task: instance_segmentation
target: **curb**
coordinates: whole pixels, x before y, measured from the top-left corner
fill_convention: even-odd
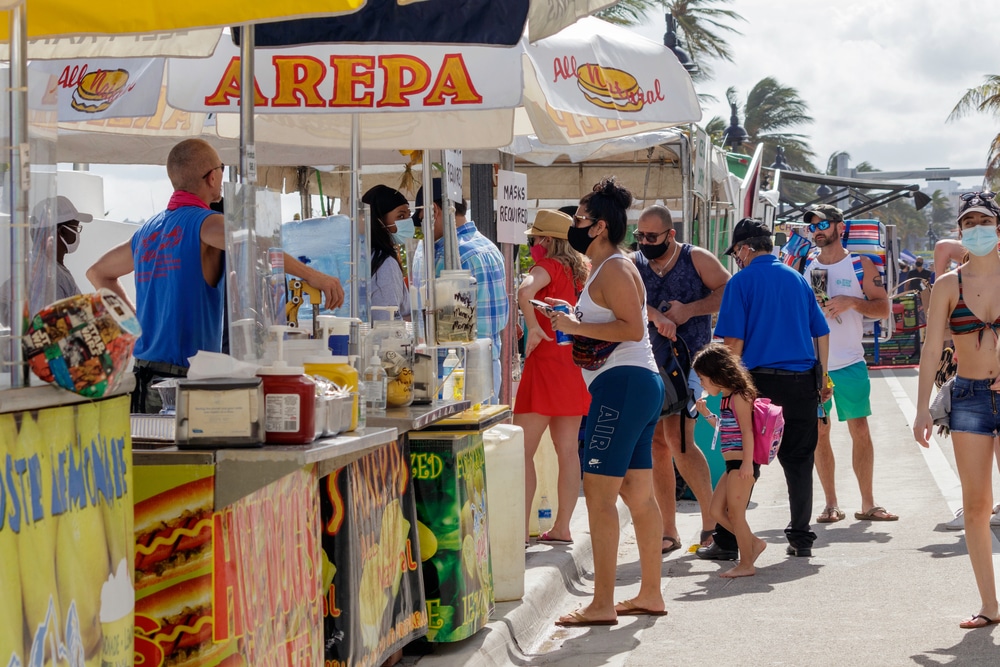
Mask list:
[[[581,498],[571,522],[574,544],[567,548],[533,544],[526,554],[525,591],[522,600],[497,603],[489,623],[472,637],[452,644],[435,644],[433,653],[405,662],[423,667],[464,667],[471,664],[480,667],[506,667],[523,664],[530,659],[531,647],[536,646],[553,628],[553,619],[571,610],[565,608],[567,595],[582,587],[590,588],[591,584],[582,579],[593,571],[592,547],[586,507]],[[631,523],[630,514],[620,498],[617,504],[620,524],[623,528]]]

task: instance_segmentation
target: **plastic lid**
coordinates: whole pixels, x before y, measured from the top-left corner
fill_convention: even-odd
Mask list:
[[[288,366],[284,360],[276,360],[272,365],[262,367],[258,370],[257,375],[280,376],[284,376],[305,375],[304,367],[300,366]]]
[[[330,354],[326,355],[321,355],[306,357],[303,361],[307,364],[340,364],[349,365],[348,357]]]

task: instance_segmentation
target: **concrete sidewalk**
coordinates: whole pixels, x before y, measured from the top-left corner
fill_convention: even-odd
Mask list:
[[[813,558],[786,557],[783,529],[788,519],[787,493],[779,465],[764,468],[747,516],[752,529],[770,545],[758,561],[755,577],[727,581],[716,575],[733,564],[699,560],[686,550],[698,537],[700,520],[695,503],[679,502],[678,525],[685,548],[663,557],[663,591],[670,614],[666,617],[621,617],[618,627],[558,629],[552,621],[588,600],[592,590],[592,564],[585,503],[579,503],[573,520],[573,547],[532,546],[528,553],[525,594],[521,602],[498,604],[491,624],[464,643],[436,646],[432,655],[404,660],[421,666],[565,665],[574,667],[667,665],[724,662],[740,665],[1000,665],[1000,629],[960,630],[957,623],[978,611],[979,602],[962,532],[944,529],[960,502],[950,439],[939,439],[935,448],[923,450],[913,442],[910,427],[916,390],[916,370],[872,372],[874,415],[869,419],[876,450],[874,483],[875,501],[901,517],[898,522],[869,522],[854,519],[860,500],[851,465],[851,445],[845,423],[834,422],[833,434],[839,502],[848,519],[834,524],[812,525],[818,535]],[[638,591],[639,566],[628,513],[619,505],[622,525],[616,597],[623,600]],[[814,488],[814,517],[822,510],[824,499],[818,479]],[[994,538],[994,563],[1000,567],[1000,544]]]

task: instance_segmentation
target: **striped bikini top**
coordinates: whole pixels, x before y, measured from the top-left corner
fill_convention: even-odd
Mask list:
[[[981,343],[984,332],[989,328],[1000,340],[1000,316],[992,323],[983,322],[967,307],[963,294],[961,269],[957,271],[959,287],[959,297],[955,307],[950,316],[949,327],[953,334],[958,335],[979,333],[979,342]]]
[[[732,406],[732,394],[721,399],[720,410],[720,448],[722,453],[733,451],[742,451],[742,432],[736,416]]]

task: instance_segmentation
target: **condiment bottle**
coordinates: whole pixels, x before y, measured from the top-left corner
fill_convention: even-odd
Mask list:
[[[342,387],[346,387],[351,391],[352,399],[352,411],[351,424],[348,430],[354,430],[358,427],[359,411],[359,375],[356,369],[350,365],[348,357],[328,354],[305,358],[304,370],[306,374],[322,376]]]
[[[290,328],[279,325],[270,328],[277,336],[277,358],[271,366],[262,367],[257,374],[261,378],[263,387],[265,412],[265,438],[268,443],[281,444],[307,444],[313,441],[316,435],[315,420],[315,383],[305,375],[304,367],[288,366],[282,357],[283,351],[283,332]]]

